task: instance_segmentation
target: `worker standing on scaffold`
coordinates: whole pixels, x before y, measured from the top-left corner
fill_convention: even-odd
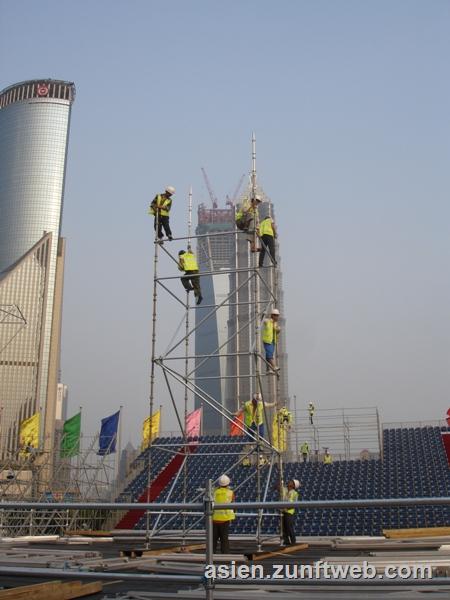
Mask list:
[[[272,262],[272,264],[276,266],[275,249],[275,240],[277,237],[277,231],[272,217],[268,216],[262,220],[259,225],[259,234],[261,241],[261,249],[259,257],[259,267],[263,267],[265,255],[267,250]]]
[[[264,437],[264,417],[263,419],[264,406],[268,408],[275,406],[275,402],[270,403],[266,402],[263,402],[262,397],[260,393],[255,393],[252,399],[244,403],[243,409],[244,413],[244,423],[247,433],[253,434],[256,438],[257,431],[260,437]]]
[[[262,339],[265,351],[265,358],[272,371],[268,368],[266,373],[278,373],[280,369],[276,364],[274,358],[277,343],[280,332],[280,328],[278,324],[280,313],[278,309],[273,308],[269,318],[264,319],[262,326]]]
[[[313,419],[315,412],[315,407],[313,403],[309,401],[308,410],[310,420],[310,424],[313,425]]]
[[[167,186],[164,193],[156,195],[150,205],[148,213],[154,216],[154,228],[157,233],[158,240],[162,243],[163,234],[162,230],[163,228],[167,237],[170,241],[173,239],[169,221],[169,215],[172,204],[172,197],[175,192],[175,188],[172,186]]]
[[[254,242],[254,235],[256,223],[256,218],[258,207],[262,200],[258,193],[253,197],[249,205],[244,203],[237,212],[235,221],[238,229],[249,234],[247,240],[250,244],[250,248],[252,252],[259,252],[261,248],[257,248]]]
[[[199,305],[203,299],[201,292],[199,270],[198,264],[195,256],[192,252],[189,245],[187,251],[181,249],[178,254],[179,260],[178,265],[178,269],[185,272],[185,275],[181,279],[182,284],[187,292],[193,291],[197,301],[196,304]]]

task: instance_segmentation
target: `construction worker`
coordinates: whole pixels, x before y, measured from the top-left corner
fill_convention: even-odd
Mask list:
[[[271,259],[273,265],[276,265],[275,250],[275,240],[277,237],[277,233],[274,221],[273,221],[272,217],[268,216],[260,222],[259,229],[259,234],[261,241],[261,248],[259,258],[259,267],[263,267],[265,255],[267,250]]]
[[[264,406],[269,407],[275,406],[275,402],[271,403],[263,402],[262,397],[260,393],[254,393],[252,400],[246,401],[243,408],[244,414],[244,424],[247,432],[256,435],[258,431],[260,437],[264,437],[264,421],[263,416],[264,410]]]
[[[287,444],[288,432],[291,428],[293,420],[293,414],[285,407],[281,407],[276,413],[273,420],[272,435],[272,442],[275,448],[284,453],[287,449]]]
[[[272,370],[267,370],[268,373],[277,373],[280,369],[275,363],[274,356],[277,342],[280,331],[280,328],[278,324],[280,314],[279,309],[273,308],[269,318],[264,319],[262,326],[262,340],[264,345],[266,362],[268,363]]]
[[[295,507],[287,508],[282,509],[282,529],[284,545],[293,545],[296,543],[295,524]],[[288,483],[287,487],[283,486],[281,490],[281,501],[297,502],[299,499],[299,494],[297,490],[300,488],[300,482],[296,479],[291,479]]]
[[[185,275],[181,279],[182,284],[187,292],[193,291],[197,301],[196,304],[199,305],[203,299],[201,292],[198,263],[195,256],[192,252],[189,245],[187,251],[181,249],[178,254],[178,269],[185,272]]]
[[[215,553],[217,548],[217,544],[220,538],[221,546],[221,554],[229,554],[229,526],[231,521],[235,519],[235,514],[233,510],[229,509],[215,509],[213,512],[213,552]],[[219,486],[214,491],[214,503],[219,504],[227,504],[233,502],[235,497],[233,492],[229,487],[230,483],[230,479],[225,473],[219,477],[218,482]]]
[[[154,228],[157,233],[158,241],[163,239],[162,228],[169,240],[173,240],[169,222],[169,215],[172,204],[172,197],[175,192],[175,188],[171,186],[167,186],[164,193],[156,195],[152,201],[148,213],[154,215]]]
[[[313,425],[313,419],[315,412],[315,407],[313,403],[309,401],[308,410],[310,420],[310,424]]]
[[[308,459],[310,450],[309,449],[309,445],[307,441],[304,441],[300,448],[300,452],[302,456],[304,464],[305,463],[306,463]]]
[[[328,465],[332,464],[332,456],[329,452],[328,448],[325,448],[325,452],[323,456],[323,464]]]
[[[253,253],[261,250],[256,247],[254,238],[255,224],[255,218],[257,214],[258,207],[262,200],[261,195],[255,194],[254,198],[251,199],[250,204],[243,204],[237,212],[235,220],[237,228],[249,234],[247,240],[250,244],[250,248]]]

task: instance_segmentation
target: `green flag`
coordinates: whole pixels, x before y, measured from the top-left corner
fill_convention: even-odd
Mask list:
[[[71,457],[79,453],[80,441],[81,417],[81,412],[80,412],[64,422],[63,431],[63,435],[61,443],[61,457],[66,458]]]

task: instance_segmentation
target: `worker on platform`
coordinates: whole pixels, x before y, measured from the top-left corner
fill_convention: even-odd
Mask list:
[[[259,393],[254,393],[252,400],[246,401],[243,408],[244,414],[244,424],[247,432],[254,435],[258,433],[260,437],[264,437],[264,406],[268,408],[275,406],[275,402],[270,403],[262,401],[262,395]]]
[[[295,525],[295,507],[289,508],[287,507],[282,510],[282,530],[284,546],[293,545],[296,543]],[[282,486],[280,495],[282,501],[298,502],[299,498],[299,494],[297,490],[300,488],[300,482],[296,479],[291,479],[288,483],[287,487]]]
[[[306,441],[304,441],[300,448],[300,453],[303,459],[303,461],[305,464],[308,460],[310,451],[308,442]]]
[[[182,284],[187,292],[193,291],[197,301],[196,304],[199,305],[203,299],[201,292],[199,270],[198,264],[195,256],[192,251],[189,245],[187,251],[181,249],[178,254],[178,269],[185,272],[185,275],[181,279]]]
[[[253,253],[261,250],[256,245],[254,236],[257,218],[258,207],[262,200],[261,195],[255,194],[254,198],[251,199],[250,204],[243,203],[243,204],[236,213],[235,221],[237,228],[249,234],[247,240],[250,244],[250,248]]]
[[[313,419],[315,412],[315,407],[313,403],[311,402],[309,402],[308,407],[308,411],[310,420],[310,424],[313,425]]]
[[[235,519],[235,512],[231,509],[214,509],[213,514],[213,552],[216,553],[218,540],[220,540],[221,546],[221,554],[229,554],[229,526],[231,521]],[[234,493],[229,487],[230,483],[230,479],[225,473],[219,477],[218,482],[219,486],[214,491],[214,504],[228,504],[234,501],[235,498]]]
[[[277,373],[281,369],[276,365],[274,357],[279,334],[280,334],[280,328],[278,324],[280,313],[278,309],[273,308],[269,318],[264,319],[262,326],[262,340],[264,345],[266,361],[272,370],[268,368],[267,373]]]
[[[282,407],[277,410],[274,416],[272,427],[272,444],[279,452],[285,452],[287,449],[288,431],[291,429],[293,421],[293,415],[286,407]]]
[[[325,448],[325,452],[323,456],[323,464],[326,465],[331,465],[333,460],[328,448]]]
[[[277,237],[277,233],[274,221],[269,215],[260,222],[258,231],[261,241],[261,248],[259,258],[259,267],[263,267],[265,255],[267,250],[271,260],[271,264],[276,265],[275,250],[275,240]]]
[[[172,186],[167,186],[163,194],[157,194],[151,202],[148,213],[154,215],[154,228],[157,233],[158,240],[161,241],[163,237],[162,229],[163,229],[168,239],[173,240],[169,220],[169,216],[172,203],[172,197],[175,192],[175,188]]]

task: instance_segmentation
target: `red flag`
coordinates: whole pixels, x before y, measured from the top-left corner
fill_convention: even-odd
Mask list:
[[[243,422],[243,410],[241,410],[236,416],[231,424],[230,429],[230,436],[240,436],[244,435],[244,430],[243,432],[244,427]]]
[[[203,409],[199,408],[186,416],[186,436],[191,438],[200,436],[201,418],[201,413]]]
[[[441,437],[446,453],[449,466],[450,468],[450,432],[441,432]]]
[[[448,426],[450,426],[450,407],[447,412],[447,414],[446,421]]]

